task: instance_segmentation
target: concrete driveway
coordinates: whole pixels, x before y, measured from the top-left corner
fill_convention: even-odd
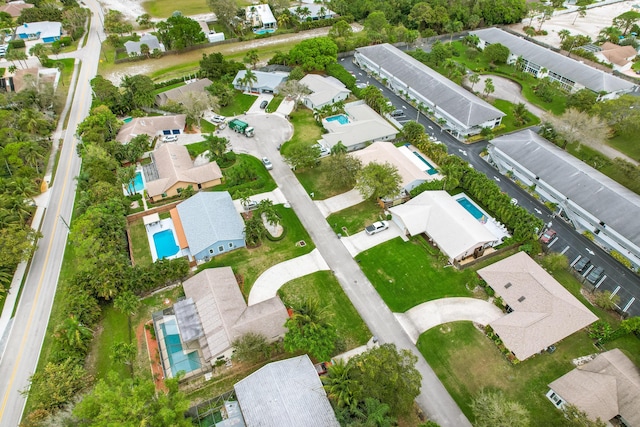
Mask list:
[[[328,217],[332,213],[337,212],[365,201],[358,190],[354,189],[349,191],[324,200],[317,200],[314,202],[324,217]]]
[[[263,101],[267,101],[269,104],[273,99],[274,94],[259,94],[254,102],[250,108],[245,114],[261,114],[265,113],[264,109],[260,109],[260,105]],[[250,93],[244,93],[250,95],[257,95]]]
[[[399,322],[414,343],[416,343],[420,335],[424,332],[432,328],[441,324],[457,321],[471,321],[480,324],[484,326],[497,319],[505,315],[500,309],[490,302],[473,298],[456,297],[454,298],[445,298],[426,302],[412,308],[404,313],[394,313]]]
[[[345,247],[353,257],[362,252],[373,247],[395,238],[400,237],[405,241],[408,241],[408,239],[396,224],[392,221],[387,221],[390,227],[386,230],[373,235],[368,235],[363,229],[363,231],[348,237],[342,237],[341,240]]]
[[[317,248],[312,251],[308,254],[289,260],[283,262],[271,267],[260,275],[252,287],[250,293],[248,300],[248,305],[251,306],[276,296],[278,289],[288,282],[296,278],[305,276],[318,271],[329,270],[329,267]]]
[[[282,193],[280,189],[276,188],[274,191],[257,194],[250,197],[250,199],[259,203],[263,200],[271,200],[274,205],[282,204],[286,203],[286,198]],[[244,213],[245,211],[240,199],[236,199],[232,201],[238,213]]]
[[[233,150],[237,153],[242,153],[251,154],[259,158],[266,154],[273,162],[275,156],[271,153],[277,153],[277,147],[290,139],[293,135],[293,126],[282,116],[278,114],[270,114],[264,113],[264,109],[259,112],[252,114],[243,114],[236,117],[240,120],[245,121],[255,128],[255,134],[251,139],[235,132],[228,127],[218,132],[218,135],[229,138],[230,144]]]

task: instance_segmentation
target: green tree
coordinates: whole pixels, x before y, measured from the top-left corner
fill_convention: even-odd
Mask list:
[[[325,70],[326,66],[336,62],[338,49],[336,44],[330,37],[318,37],[316,38],[304,40],[296,45],[289,53],[289,57],[292,62],[301,66],[306,71],[321,71]]]
[[[606,122],[596,115],[590,115],[587,113],[573,108],[569,108],[560,116],[549,116],[548,120],[553,126],[556,133],[560,136],[568,143],[572,143],[585,144],[591,147],[597,147],[604,144],[610,132]]]
[[[33,56],[37,57],[41,65],[45,65],[48,60],[49,59],[47,54],[48,50],[46,45],[42,43],[40,43],[33,45],[29,50],[29,54]]]
[[[249,49],[251,50],[247,51],[243,59],[243,62],[247,64],[251,64],[252,68],[255,69],[256,65],[259,61],[260,60],[259,56],[258,51],[257,49]]]
[[[242,82],[238,82],[243,86],[245,87],[247,92],[250,92],[253,84],[257,83],[258,79],[257,75],[252,71],[250,70],[246,70],[245,75],[241,78]]]
[[[129,342],[130,344],[132,340],[132,333],[131,335],[132,326],[131,321],[132,317],[136,312],[141,303],[139,299],[132,291],[126,291],[119,294],[114,300],[114,307],[123,314],[127,315],[128,320]]]
[[[131,343],[117,342],[112,345],[111,350],[110,358],[115,362],[113,363],[124,364],[129,369],[131,377],[133,377],[133,363],[136,357],[137,351],[135,344]]]
[[[579,409],[574,405],[570,404],[566,404],[563,409],[565,417],[565,425],[568,427],[605,427],[610,424],[602,421],[599,417],[596,421],[589,418],[587,414]]]
[[[598,34],[598,42],[604,42],[608,41],[617,44],[619,41],[619,37],[623,36],[622,30],[615,26],[610,26],[602,29]]]
[[[474,425],[478,427],[526,427],[530,425],[530,416],[526,409],[520,403],[507,400],[502,392],[492,392],[484,390],[471,402],[471,407],[475,417],[475,421]]]
[[[634,24],[640,20],[640,12],[632,10],[623,13],[615,17],[612,22],[614,26],[621,28],[623,35],[627,35],[628,31]]]
[[[425,133],[425,127],[422,125],[414,121],[409,121],[403,124],[401,134],[401,138],[403,138],[408,142],[414,145],[424,137]]]
[[[348,149],[347,148],[342,142],[343,141],[339,141],[332,147],[331,148],[331,155],[336,155],[343,154],[347,153]]]
[[[242,362],[255,363],[266,360],[270,357],[271,352],[271,348],[265,336],[261,334],[249,332],[233,341],[232,345],[234,349],[233,358]]]
[[[414,400],[420,392],[422,378],[415,366],[418,358],[411,351],[404,349],[398,351],[394,344],[384,344],[378,347],[373,348],[349,360],[348,365],[350,369],[348,378],[353,380],[361,387],[360,398],[363,402],[368,396],[390,406],[392,415],[406,414],[411,410]],[[384,371],[384,375],[379,374]]]
[[[74,314],[70,314],[56,329],[54,336],[67,347],[87,351],[91,340],[93,336],[93,331],[79,320]]]
[[[297,145],[290,148],[284,156],[286,162],[295,169],[311,167],[317,164],[320,157],[320,148],[315,145]]]
[[[182,15],[175,14],[164,21],[157,23],[156,26],[158,37],[168,50],[180,50],[206,41],[206,37],[197,21]]]
[[[481,80],[479,75],[475,73],[474,73],[470,75],[469,75],[468,79],[471,84],[471,90],[473,91],[475,84],[476,84]]]
[[[144,29],[153,28],[154,24],[151,20],[151,18],[150,14],[146,13],[144,13],[136,18],[136,21],[141,29]]]
[[[594,303],[601,308],[607,310],[614,310],[618,305],[620,303],[620,299],[619,295],[612,295],[610,291],[606,290],[607,291],[595,291],[593,295]]]
[[[356,409],[359,403],[358,399],[362,392],[361,386],[354,380],[350,378],[351,365],[346,364],[343,359],[339,359],[327,368],[327,376],[321,377],[323,386],[328,396],[335,404],[339,408],[345,408]]]
[[[265,238],[267,231],[262,221],[260,216],[253,214],[249,219],[245,220],[244,236],[247,245],[254,247],[260,244],[263,238]]]
[[[354,187],[356,183],[356,178],[362,167],[362,162],[356,157],[343,153],[333,154],[323,162],[328,175],[330,183],[334,188],[345,188],[350,189]]]
[[[285,326],[288,330],[284,338],[284,348],[290,352],[301,350],[308,352],[311,356],[319,360],[329,360],[333,353],[337,336],[334,326],[327,320],[328,312],[324,308],[320,306],[318,300],[307,299],[298,306],[294,308],[294,315],[285,322]]]
[[[129,106],[129,111],[136,109],[140,109],[144,107],[150,107],[154,104],[155,98],[155,87],[153,82],[149,76],[139,75],[129,76],[127,75],[122,78],[120,87],[123,91],[123,104]]]
[[[386,30],[389,24],[383,11],[375,11],[370,13],[363,23],[364,29],[371,42],[376,44],[384,42],[387,38]]]
[[[401,178],[396,167],[387,162],[383,164],[372,162],[362,168],[357,175],[355,187],[365,199],[373,200],[391,198],[397,196],[400,191]]]
[[[615,135],[622,135],[631,136],[640,134],[640,100],[635,96],[627,95],[623,95],[615,99],[603,101],[595,104],[592,111],[604,120],[612,129]]]
[[[218,22],[227,23],[227,27],[233,32],[236,33],[236,29],[231,25],[228,24],[234,22],[238,10],[238,6],[234,0],[207,0],[207,3],[212,12],[215,14]]]
[[[487,46],[486,46],[483,52],[485,57],[493,64],[504,64],[508,59],[510,53],[509,49],[505,46],[499,43],[493,43]]]
[[[491,78],[487,78],[484,82],[484,86],[483,93],[486,95],[484,96],[488,96],[495,91],[495,87]]]
[[[205,136],[205,143],[207,147],[208,152],[207,156],[210,161],[217,161],[223,158],[229,146],[229,139],[225,137],[219,137],[211,133]]]
[[[572,25],[575,25],[575,23],[578,17],[582,18],[586,17],[587,13],[587,9],[586,5],[580,5],[578,9],[578,11],[572,23]]]
[[[294,107],[294,111],[296,110],[302,96],[306,95],[311,93],[311,91],[306,85],[302,83],[298,80],[292,80],[290,79],[280,84],[277,88],[279,93],[280,94],[285,97],[289,97],[295,101]]]
[[[30,377],[30,387],[22,393],[29,396],[29,400],[32,404],[33,413],[40,410],[49,413],[60,408],[72,399],[77,396],[79,392],[89,386],[90,382],[90,377],[81,365],[71,359],[67,359],[59,363],[47,363],[43,369],[39,369]]]
[[[529,121],[528,116],[529,112],[526,107],[525,103],[520,102],[513,107],[512,112],[515,122],[520,126],[524,125]]]
[[[37,238],[41,236],[40,233],[34,230],[27,225],[17,224],[0,228],[0,248],[2,248],[2,256],[0,259],[0,268],[4,268],[13,269],[20,262],[29,260],[36,247]],[[16,200],[17,203],[7,209],[11,214],[21,217],[24,215],[24,211],[19,208],[25,206],[23,200]],[[7,194],[0,198],[0,206],[5,206],[5,200],[10,198]]]
[[[580,111],[589,112],[595,104],[597,100],[598,95],[589,89],[584,88],[572,93],[567,96],[566,108],[574,108]]]
[[[341,38],[343,39],[350,38],[353,34],[353,30],[350,24],[343,20],[339,20],[333,24],[329,32],[328,36],[334,40]]]
[[[185,417],[185,413],[189,406],[189,402],[178,387],[178,379],[174,378],[165,381],[168,392],[156,392],[155,385],[152,380],[139,378],[127,379],[123,380],[115,372],[110,372],[105,379],[100,379],[94,388],[75,408],[73,413],[78,419],[81,425],[93,427],[105,427],[115,425],[130,427],[145,425],[157,427],[192,427],[191,419]]]

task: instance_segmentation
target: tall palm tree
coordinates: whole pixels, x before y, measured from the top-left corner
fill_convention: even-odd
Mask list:
[[[38,175],[40,174],[40,165],[44,159],[45,156],[41,147],[37,142],[33,141],[24,146],[22,150],[23,157],[26,163],[33,167]]]
[[[243,78],[243,85],[247,88],[247,92],[250,92],[253,84],[257,83],[258,79],[257,75],[251,70],[247,69],[245,75]]]
[[[352,410],[358,406],[359,401],[357,396],[361,393],[359,384],[354,380],[350,378],[350,366],[346,364],[342,359],[338,359],[335,363],[328,368],[327,376],[322,378],[323,386],[329,398],[332,399],[339,408],[348,408]]]

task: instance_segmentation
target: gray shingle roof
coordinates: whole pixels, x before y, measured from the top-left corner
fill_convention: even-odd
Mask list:
[[[210,86],[213,82],[207,78],[200,79],[182,86],[171,89],[157,94],[155,98],[157,105],[161,106],[166,104],[170,100],[177,102],[181,102],[186,94],[193,92],[205,92],[206,87]]]
[[[549,70],[557,73],[596,92],[604,91],[608,93],[632,89],[634,84],[570,58],[511,34],[497,28],[488,28],[470,32],[483,40],[492,44],[499,43],[507,47],[513,55],[520,56]]]
[[[287,80],[289,73],[275,71],[271,72],[253,71],[257,78],[256,82],[251,84],[253,88],[258,88],[274,90],[280,84]],[[243,79],[246,73],[246,70],[240,70],[237,74],[233,81],[234,86],[238,85],[238,80]]]
[[[126,50],[128,54],[134,53],[141,54],[141,45],[146,44],[149,48],[150,52],[152,52],[156,49],[163,50],[163,49],[157,37],[151,34],[146,34],[141,37],[139,41],[127,41],[124,45]]]
[[[505,114],[486,102],[395,47],[389,44],[381,44],[355,49],[359,54],[378,64],[387,72],[403,82],[425,98],[435,103],[437,107],[466,126],[471,127],[479,125],[489,120],[505,116]]]
[[[339,425],[318,375],[311,361],[306,354],[298,357],[271,363],[235,384],[234,389],[247,427],[299,427],[303,426],[326,427],[335,427]]]
[[[244,239],[244,223],[240,215],[236,210],[229,192],[200,192],[178,205],[177,208],[191,253],[195,255],[218,241]]]
[[[525,130],[491,140],[492,145],[544,181],[595,217],[636,245],[640,245],[640,196],[557,147],[531,130]]]

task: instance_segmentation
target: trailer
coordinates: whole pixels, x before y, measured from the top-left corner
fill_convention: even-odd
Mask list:
[[[229,128],[238,133],[243,134],[248,137],[254,137],[254,128],[247,123],[238,119],[234,119],[228,122]]]

